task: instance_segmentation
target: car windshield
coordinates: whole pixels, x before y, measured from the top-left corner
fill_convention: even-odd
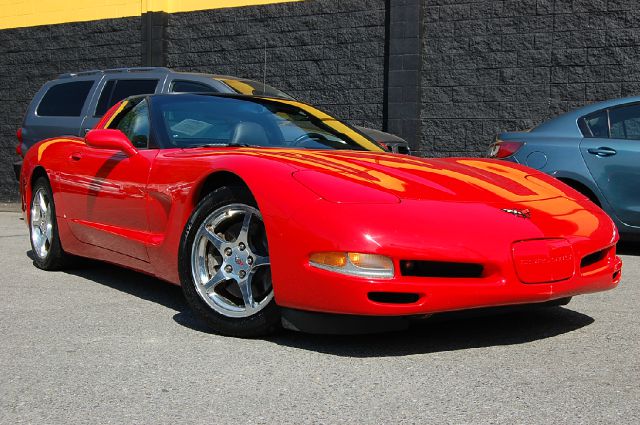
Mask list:
[[[288,148],[369,150],[378,151],[382,149],[360,132],[314,108],[296,101],[243,97],[245,96],[214,96],[190,94],[159,96],[154,99],[153,105],[155,121],[160,123],[159,127],[168,147],[190,148],[208,146],[250,146]]]

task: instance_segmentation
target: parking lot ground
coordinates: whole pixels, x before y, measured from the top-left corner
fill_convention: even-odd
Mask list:
[[[60,272],[44,272],[32,266],[27,229],[17,212],[0,212],[0,424],[33,423],[53,424],[166,423],[342,423],[365,424],[392,423],[527,423],[640,424],[640,247],[628,246],[623,249],[624,270],[621,285],[613,291],[577,297],[566,307],[419,323],[405,332],[363,336],[316,336],[285,331],[266,339],[244,340],[213,335],[204,331],[188,310],[180,289],[141,274],[90,260],[77,269]]]

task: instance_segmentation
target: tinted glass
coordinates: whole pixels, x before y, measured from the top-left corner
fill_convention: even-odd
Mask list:
[[[628,106],[612,109],[610,111],[611,138],[626,139],[640,140],[640,104],[636,104]]]
[[[606,111],[602,111],[584,118],[584,122],[591,134],[586,134],[585,137],[608,138],[608,119]]]
[[[111,97],[115,86],[116,80],[109,80],[105,85],[102,90],[100,97],[98,101],[96,109],[95,116],[103,116],[109,108],[110,102]]]
[[[96,109],[95,116],[99,117],[104,115],[110,107],[121,100],[130,96],[154,93],[158,82],[158,80],[130,79],[132,80],[112,80],[106,83],[99,100]]]
[[[320,149],[341,149],[364,150],[363,146],[352,137],[367,139],[333,118],[323,115],[321,119],[296,106],[263,99],[227,97],[199,95],[160,96],[154,99],[155,121],[161,123],[161,132],[163,129],[170,147],[194,147],[206,145],[242,145],[276,147]],[[336,127],[343,129],[344,133],[337,131]]]
[[[294,99],[291,96],[273,87],[254,80],[235,79],[225,78],[221,78],[218,80],[224,83],[234,91],[239,94],[252,95],[283,98],[288,99]]]
[[[142,101],[128,112],[117,124],[116,128],[122,131],[129,139],[136,148],[146,148],[148,145],[150,131],[149,120],[149,113],[148,106],[146,101]]]
[[[190,81],[178,80],[173,82],[171,90],[172,92],[181,93],[198,93],[196,92],[205,93],[210,93],[217,92],[213,88],[205,84]]]
[[[93,85],[93,81],[77,81],[75,82],[63,83],[52,86],[43,97],[37,109],[37,114],[41,116],[64,116],[75,117],[80,116],[84,103]]]

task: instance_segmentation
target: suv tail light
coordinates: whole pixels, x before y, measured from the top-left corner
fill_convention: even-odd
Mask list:
[[[516,153],[524,144],[523,142],[509,141],[504,141],[498,140],[490,147],[488,155],[491,158],[499,158],[499,159],[508,157]]]
[[[19,128],[16,133],[16,136],[18,140],[18,144],[16,147],[16,154],[17,154],[21,157],[23,157],[22,146],[23,141],[22,132],[22,128]]]
[[[387,144],[381,141],[377,141],[377,143],[383,147],[386,151],[391,152],[391,150]]]

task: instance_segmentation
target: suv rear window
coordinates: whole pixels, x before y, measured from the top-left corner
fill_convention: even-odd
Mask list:
[[[154,94],[158,81],[157,79],[150,80],[144,79],[132,79],[130,80],[109,80],[105,85],[98,101],[95,113],[95,117],[101,117],[108,111],[110,107],[121,100],[130,96],[148,94]]]
[[[53,85],[42,98],[36,112],[40,116],[61,116],[76,117],[80,116],[84,104],[94,82],[92,81],[76,81]]]
[[[191,81],[181,80],[175,80],[172,85],[171,91],[177,93],[211,93],[218,92],[211,87],[205,84]]]

